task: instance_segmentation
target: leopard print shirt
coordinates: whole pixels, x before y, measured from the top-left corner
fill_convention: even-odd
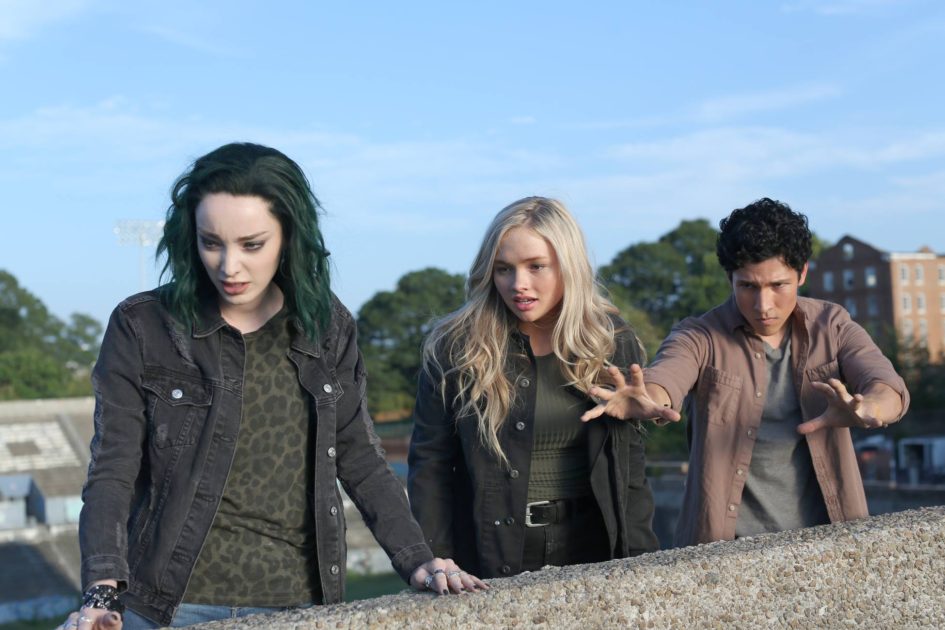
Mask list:
[[[242,419],[234,459],[217,513],[188,585],[183,601],[190,603],[238,606],[290,606],[322,602],[315,544],[315,525],[311,505],[313,466],[308,446],[314,435],[307,397],[301,387],[295,365],[288,358],[291,321],[284,309],[255,332],[243,335],[245,354]]]

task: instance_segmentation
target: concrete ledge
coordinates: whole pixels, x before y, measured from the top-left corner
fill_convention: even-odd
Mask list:
[[[296,628],[300,629],[393,628],[589,628],[612,627],[668,628],[902,628],[945,628],[945,506],[884,515],[848,523],[655,553],[633,559],[545,570],[512,578],[491,580],[492,590],[484,594],[442,597],[408,592],[359,602],[202,625],[201,628]]]

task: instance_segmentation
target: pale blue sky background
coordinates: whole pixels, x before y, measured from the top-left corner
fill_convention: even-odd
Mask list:
[[[115,303],[140,288],[137,249],[119,244],[112,231],[118,219],[161,219],[173,179],[196,157],[230,140],[250,140],[278,147],[303,165],[327,211],[323,226],[335,266],[335,290],[353,310],[407,272],[432,265],[464,273],[488,221],[503,205],[528,194],[554,195],[568,203],[582,224],[597,265],[636,241],[655,239],[688,217],[717,219],[760,196],[776,197],[807,213],[817,234],[833,241],[848,232],[886,250],[945,249],[945,5],[935,0],[808,0],[720,2],[369,2],[365,3],[69,0],[0,0],[0,183],[3,187],[1,264],[61,317],[80,310],[104,322]]]

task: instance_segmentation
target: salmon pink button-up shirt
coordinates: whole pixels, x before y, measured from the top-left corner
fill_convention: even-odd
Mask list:
[[[740,314],[733,298],[703,315],[681,321],[664,341],[651,365],[645,371],[645,382],[662,386],[669,394],[674,409],[680,410],[685,402],[691,433],[689,472],[675,542],[680,546],[734,539],[738,512],[767,393],[767,367],[763,343]],[[810,383],[838,377],[852,394],[862,392],[875,382],[884,383],[898,392],[902,400],[901,418],[908,408],[909,395],[904,382],[864,329],[852,320],[846,310],[834,303],[800,297],[792,316],[792,375],[802,414],[799,422],[811,420],[825,411],[827,400]],[[849,428],[830,428],[807,435],[813,466],[832,523],[868,516],[867,504]]]

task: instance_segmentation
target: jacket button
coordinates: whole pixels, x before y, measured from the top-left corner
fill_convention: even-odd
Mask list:
[[[749,428],[746,432],[747,436],[749,437],[753,436],[754,432],[753,429]]]
[[[183,396],[183,392],[180,388],[176,388],[171,391],[171,397],[176,400],[180,400]]]
[[[327,449],[327,454],[329,458],[334,458],[336,455],[336,451],[335,447],[332,446]]]
[[[743,469],[742,468],[738,468],[736,469],[736,473],[738,476],[742,476],[744,473]]]
[[[519,381],[519,385],[524,388],[526,388],[530,386],[530,380],[527,378],[523,378]]]
[[[519,477],[519,471],[515,469],[514,469],[509,472],[509,477],[513,479],[515,479]]]
[[[340,569],[338,565],[334,564],[330,566],[330,573],[333,575],[337,575],[340,573]]]
[[[515,428],[520,431],[524,430],[525,428],[525,423],[522,421],[520,421],[515,424]]]
[[[509,526],[513,525],[515,524],[515,520],[514,518],[510,516],[505,519],[505,524]]]
[[[511,573],[511,567],[507,565],[503,565],[500,570],[501,572],[502,573],[507,575]]]
[[[736,508],[737,507],[733,504],[729,504],[728,506],[728,510],[731,512],[734,512]]]
[[[495,526],[499,526],[501,525],[501,521],[497,520],[493,522]]]
[[[327,393],[331,393],[332,391],[332,387],[331,385],[326,383],[326,384],[323,385],[323,391]]]
[[[337,515],[338,511],[338,508],[335,506],[331,506],[329,512],[330,510],[330,514],[333,516]]]

